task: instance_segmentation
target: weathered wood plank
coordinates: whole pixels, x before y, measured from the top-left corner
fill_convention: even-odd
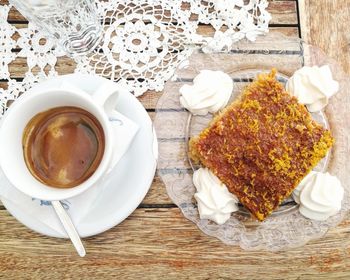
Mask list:
[[[144,199],[141,204],[144,205],[169,204],[174,203],[172,202],[167,194],[165,186],[160,178],[157,173],[155,177],[153,180],[150,190]]]
[[[88,254],[85,258],[78,258],[69,241],[44,237],[32,232],[19,223],[4,210],[0,210],[0,279],[19,279],[25,276],[31,279],[70,279],[74,278],[83,279],[114,279],[118,277],[124,279],[141,279],[146,278],[159,279],[167,275],[166,279],[216,279],[220,278],[233,279],[348,279],[350,268],[347,263],[350,256],[349,222],[345,222],[336,228],[331,230],[324,238],[311,242],[303,247],[275,253],[268,252],[244,251],[237,247],[227,246],[214,238],[205,235],[199,231],[195,225],[185,219],[177,208],[171,209],[138,209],[124,222],[118,226],[98,236],[84,240]]]
[[[270,24],[285,24],[289,25],[298,23],[296,12],[296,1],[271,1],[267,10],[271,13],[272,17]],[[16,9],[12,8],[9,14],[8,20],[13,21],[24,21],[26,20]],[[189,4],[184,2],[183,8],[188,10]],[[0,4],[6,4],[9,2],[6,0],[0,0]],[[170,16],[170,12],[165,15]],[[193,20],[197,19],[193,16]]]
[[[346,72],[350,74],[350,41],[349,24],[348,24],[350,16],[350,0],[336,1],[331,1],[303,0],[299,2],[299,7],[301,23],[301,32],[302,38],[311,44],[318,46],[326,52],[331,57],[338,61],[343,67]]]
[[[25,74],[28,70],[27,58],[23,57],[18,57],[10,64],[9,65],[8,69],[9,67],[10,76],[13,78],[23,78]],[[60,75],[73,73],[75,68],[75,63],[71,58],[64,56],[65,57],[61,57],[57,58],[57,62],[55,68],[55,69]],[[32,73],[37,74],[40,70],[38,66],[37,66],[32,69]],[[47,72],[51,69],[45,69],[46,73]]]
[[[271,13],[272,19],[271,18],[270,24],[298,24],[298,20],[296,8],[296,2],[294,1],[270,1],[269,6],[267,10]]]

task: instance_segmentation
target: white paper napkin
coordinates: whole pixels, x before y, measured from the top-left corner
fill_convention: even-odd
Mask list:
[[[3,172],[0,172],[0,198],[13,206],[17,207],[19,211],[23,212],[24,214],[33,218],[39,223],[47,225],[49,227],[60,236],[66,236],[64,229],[51,206],[50,202],[32,198],[14,188],[4,175]],[[72,219],[73,223],[77,225],[84,218],[103,192],[103,181],[108,179],[108,173],[105,178],[102,178],[97,184],[78,196],[74,197],[70,199],[61,201],[63,205]],[[118,141],[115,142],[115,152],[113,156],[116,162],[119,161],[128,149],[139,128],[137,124],[128,118],[116,111],[114,111],[110,117],[114,129],[118,136]],[[113,173],[113,169],[118,167],[118,163],[111,169],[109,174]],[[64,88],[68,87],[64,84]]]

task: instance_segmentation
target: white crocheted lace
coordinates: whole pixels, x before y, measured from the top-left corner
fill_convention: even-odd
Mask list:
[[[268,32],[268,24],[271,17],[267,10],[268,0],[116,0],[102,1],[96,0],[97,8],[104,27],[103,39],[94,52],[87,56],[74,59],[65,58],[73,72],[94,73],[124,84],[133,93],[138,96],[149,90],[161,91],[165,83],[173,74],[179,63],[188,58],[194,48],[200,46],[206,52],[229,49],[233,43],[244,38],[254,41],[257,36]],[[28,89],[36,82],[58,75],[57,59],[65,55],[53,39],[48,38],[33,25],[29,22],[28,27],[18,28],[8,22],[8,16],[11,5],[1,5],[0,10],[0,96],[1,114],[6,110],[10,100],[16,99],[18,95]],[[14,63],[25,59],[28,66],[24,74],[10,73],[9,64]],[[199,35],[200,23],[209,24],[215,29],[210,36]]]

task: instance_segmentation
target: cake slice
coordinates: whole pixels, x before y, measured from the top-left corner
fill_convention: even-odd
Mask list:
[[[213,119],[209,126],[197,136],[190,139],[190,156],[194,161],[199,162],[211,170],[258,220],[262,221],[288,197],[301,180],[309,173],[326,154],[334,142],[330,132],[314,121],[304,105],[299,104],[296,98],[291,96],[275,78],[276,70],[274,69],[268,74],[260,74],[257,80],[247,86],[239,98],[232,103]]]

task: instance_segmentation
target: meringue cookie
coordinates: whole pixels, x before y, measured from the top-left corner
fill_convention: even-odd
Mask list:
[[[238,199],[234,195],[229,192],[227,188],[209,169],[205,168],[201,168],[194,172],[193,177],[193,182],[197,190],[194,196],[197,201],[198,205],[199,214],[201,219],[208,219],[213,221],[220,225],[226,222],[230,217],[232,212],[238,211]]]
[[[311,179],[310,177],[315,175],[318,173],[314,171],[311,171],[310,173],[305,176],[299,184],[294,190],[292,194],[293,200],[298,204],[300,204],[300,195],[302,190],[309,181]]]
[[[215,113],[224,108],[227,104],[231,96],[233,88],[233,82],[229,75],[221,71],[202,70],[193,80],[193,85],[183,85],[180,89],[181,96],[180,99],[180,103],[194,115],[205,115],[209,113]]]
[[[294,200],[300,205],[299,210],[302,215],[313,220],[323,221],[339,212],[341,208],[341,204],[344,194],[344,190],[338,178],[327,173],[312,172],[304,178],[298,187],[294,190],[293,195]]]
[[[299,102],[307,106],[307,107],[310,112],[314,112],[322,110],[328,103],[328,99],[333,95],[338,92],[339,88],[339,83],[333,79],[331,71],[328,65],[325,65],[321,67],[316,66],[310,67],[306,66],[296,71],[292,77],[288,81],[286,87],[287,91],[298,98]]]

